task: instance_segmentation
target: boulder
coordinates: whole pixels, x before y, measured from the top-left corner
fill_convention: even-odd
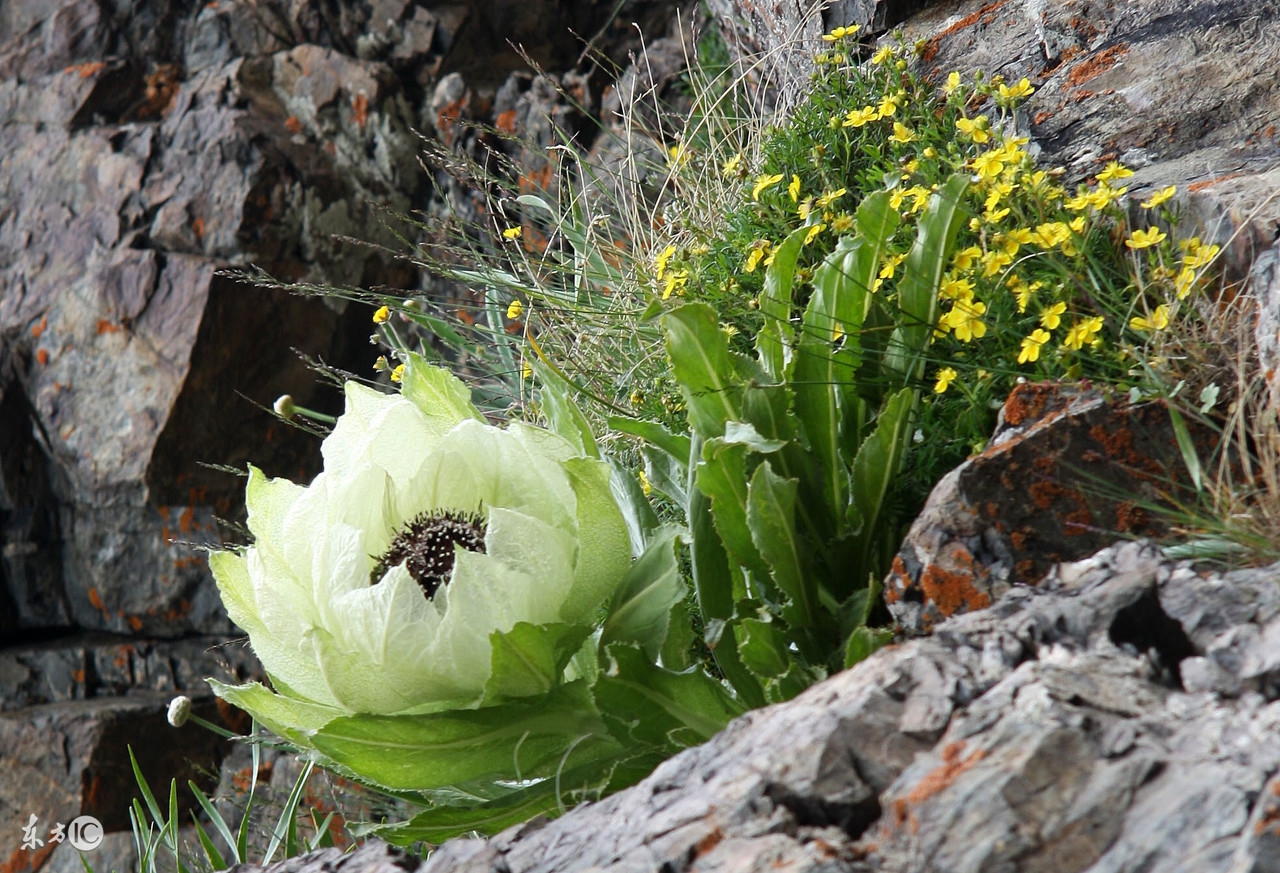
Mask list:
[[[1280,566],[1213,574],[1165,559],[1150,545],[1128,542],[1055,570],[1039,588],[1015,587],[989,609],[949,619],[928,637],[891,646],[783,704],[746,714],[704,745],[679,754],[631,789],[570,811],[556,820],[537,819],[486,840],[449,840],[423,863],[374,842],[347,856],[333,849],[266,868],[272,871],[506,871],[879,871],[1186,871],[1233,873],[1275,870],[1280,774]]]
[[[1085,385],[1042,382],[1018,385],[1001,408],[996,432],[985,450],[965,461],[938,484],[908,531],[883,583],[887,605],[902,629],[911,634],[926,631],[948,616],[990,606],[1015,584],[1035,585],[1057,562],[1079,560],[1119,539],[1166,536],[1170,531],[1169,519],[1179,506],[1194,501],[1194,489],[1165,404],[1161,400],[1134,404]],[[1191,420],[1186,425],[1201,458],[1211,457],[1217,444],[1217,433]]]

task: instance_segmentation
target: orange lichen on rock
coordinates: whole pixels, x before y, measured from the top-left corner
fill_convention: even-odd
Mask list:
[[[950,616],[962,611],[971,611],[985,608],[991,604],[990,595],[978,589],[974,583],[983,571],[978,568],[972,556],[964,546],[957,542],[949,545],[945,556],[954,564],[964,568],[959,570],[949,570],[937,564],[930,564],[923,569],[920,576],[920,587],[927,601],[933,603],[944,616]]]
[[[121,325],[114,323],[107,319],[98,319],[96,323],[96,333],[100,335],[107,333],[115,333],[119,332],[123,329]]]
[[[64,73],[76,73],[82,78],[90,78],[103,70],[106,66],[105,62],[95,61],[69,66],[64,69]]]
[[[955,782],[961,775],[981,761],[985,756],[985,752],[979,749],[962,758],[966,745],[965,741],[956,741],[945,746],[942,752],[942,763],[919,780],[915,786],[903,797],[894,800],[892,806],[894,823],[898,826],[911,821],[913,831],[919,826],[911,810],[911,806],[917,806],[939,794]]]
[[[516,111],[513,109],[498,114],[495,120],[495,125],[496,129],[504,133],[513,134],[516,128]]]
[[[995,20],[995,13],[1010,0],[997,0],[958,20],[928,40],[920,56],[925,63],[929,63],[937,53],[941,40],[950,35],[979,23],[988,24]]]
[[[1067,75],[1067,85],[1074,88],[1080,86],[1105,72],[1113,67],[1121,57],[1129,51],[1129,45],[1120,43],[1086,58],[1075,65]]]
[[[358,127],[364,128],[367,122],[369,104],[367,96],[362,93],[357,93],[352,100],[352,117]]]
[[[289,115],[284,121],[284,125],[289,132],[295,135],[301,133],[303,127],[301,121],[294,115]]]
[[[894,584],[889,584],[884,587],[884,596],[887,603],[892,604],[897,602],[901,596],[900,591],[904,591],[913,584],[901,555],[895,555],[888,575],[894,580]]]
[[[1193,183],[1187,186],[1189,191],[1194,192],[1202,191],[1222,182],[1237,178],[1244,174],[1237,172]]]

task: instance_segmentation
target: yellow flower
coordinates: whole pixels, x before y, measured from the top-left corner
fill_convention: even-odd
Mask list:
[[[960,75],[957,71],[952,71],[948,76],[943,87],[944,96],[949,96],[960,87],[962,83]]]
[[[813,206],[813,197],[806,198],[797,205],[797,214],[802,222],[807,221]]]
[[[1099,341],[1094,338],[1101,331],[1103,324],[1103,319],[1100,315],[1077,321],[1069,330],[1063,341],[1063,346],[1069,349],[1079,350],[1086,344],[1095,344]]]
[[[991,210],[1000,203],[1002,199],[1013,191],[1015,186],[1012,182],[999,181],[990,185],[984,203],[985,209]]]
[[[1133,330],[1143,332],[1164,330],[1170,323],[1169,304],[1161,304],[1155,309],[1150,318],[1139,316],[1132,318],[1129,325]]]
[[[945,393],[948,389],[950,385],[958,376],[957,371],[950,367],[945,367],[940,370],[937,375],[937,380],[934,386],[934,393],[939,394]]]
[[[726,160],[723,164],[721,168],[722,175],[727,178],[736,175],[740,169],[743,157],[741,153],[738,153]]]
[[[1040,324],[1045,328],[1052,330],[1058,328],[1061,322],[1061,316],[1065,313],[1067,306],[1065,302],[1059,302],[1042,311],[1040,317]]]
[[[981,259],[982,269],[982,277],[987,278],[992,277],[1000,272],[1012,262],[1012,257],[1004,251],[1000,250],[991,250],[984,254]]]
[[[645,495],[649,495],[652,490],[652,486],[644,470],[642,468],[638,473],[639,480],[642,491]]]
[[[1050,338],[1050,334],[1042,329],[1035,329],[1030,335],[1022,339],[1020,351],[1017,360],[1019,364],[1038,361],[1041,348]]]
[[[891,47],[886,45],[880,48],[873,54],[872,63],[876,65],[880,65],[884,63],[892,57],[893,51]]]
[[[823,35],[822,39],[827,42],[833,42],[856,34],[861,26],[857,24],[839,27],[834,29],[829,33]]]
[[[983,217],[984,221],[990,224],[996,224],[1004,218],[1010,213],[1010,209],[1007,207],[994,210],[989,209],[984,212]]]
[[[889,137],[890,141],[901,144],[906,144],[916,139],[916,134],[908,127],[900,122],[896,121],[893,124],[893,134]]]
[[[1177,275],[1175,279],[1175,289],[1178,299],[1185,299],[1193,289],[1197,279],[1197,273],[1195,269],[1191,267],[1183,267]]]
[[[769,253],[771,245],[767,240],[759,240],[754,243],[744,266],[744,271],[749,273],[754,272],[761,262]]]
[[[913,158],[903,165],[903,171],[902,178],[905,180],[909,178],[918,171],[920,163],[918,158]]]
[[[998,90],[999,97],[1002,102],[1007,103],[1026,97],[1033,93],[1035,89],[1030,84],[1028,78],[1023,78],[1015,85],[1011,87],[1003,84],[999,85]]]
[[[1134,231],[1129,239],[1125,241],[1126,246],[1135,250],[1147,248],[1157,244],[1168,237],[1159,227],[1152,227],[1145,230],[1138,230]]]
[[[503,237],[508,240],[515,240],[520,238],[522,234],[522,227],[518,225],[505,228],[502,232]]]
[[[894,115],[898,107],[898,102],[896,96],[892,95],[886,95],[880,102],[877,108],[877,115],[881,118],[885,118]]]
[[[1183,257],[1182,262],[1185,267],[1197,270],[1209,266],[1220,252],[1220,245],[1212,244],[1206,247],[1199,245],[1188,249],[1188,255]]]
[[[1069,240],[1071,235],[1071,231],[1068,225],[1059,221],[1041,224],[1037,226],[1034,232],[1032,241],[1041,248],[1047,250],[1059,245]]]
[[[793,202],[798,202],[801,185],[800,179],[797,175],[793,174],[787,188],[787,192]]]
[[[1097,189],[1087,196],[1087,203],[1096,209],[1102,209],[1111,203],[1119,199],[1120,196],[1127,192],[1127,187],[1116,189],[1105,183],[1099,185]]]
[[[526,379],[526,380],[531,378],[533,374],[533,369],[530,361],[526,359],[522,361],[521,372],[522,378]]]
[[[981,258],[983,254],[982,250],[977,246],[970,246],[968,248],[958,251],[953,258],[953,265],[956,270],[962,271],[966,271],[972,268],[974,262]]]
[[[1176,193],[1176,186],[1171,185],[1155,193],[1147,200],[1140,203],[1140,206],[1144,209],[1153,209],[1163,204],[1172,198]]]
[[[803,245],[807,245],[813,241],[818,235],[826,229],[827,225],[824,223],[819,223],[810,227],[809,231],[806,235]]]
[[[758,201],[759,197],[765,190],[782,181],[784,177],[783,174],[762,174],[757,179],[752,190],[752,197],[753,201]]]
[[[403,363],[396,366],[389,376],[392,382],[398,383],[402,381],[405,368]]]
[[[668,164],[673,167],[679,167],[687,163],[692,154],[692,150],[686,143],[678,143],[668,149]]]
[[[980,318],[986,311],[986,305],[979,301],[961,299],[955,301],[953,308],[940,319],[940,323],[951,329],[957,338],[963,342],[968,342],[975,338],[980,338],[985,335],[986,325]]]
[[[1015,274],[1011,274],[1006,282],[1014,296],[1019,313],[1026,313],[1031,297],[1043,284],[1038,281],[1028,284]]]
[[[957,129],[975,143],[981,144],[990,141],[989,126],[989,121],[986,115],[980,115],[973,119],[963,118],[958,119],[956,123]]]
[[[1068,225],[1071,230],[1077,234],[1082,235],[1084,234],[1086,228],[1087,222],[1086,216],[1082,215],[1078,215],[1069,222]]]
[[[1090,205],[1090,197],[1088,192],[1081,192],[1065,201],[1063,206],[1067,209],[1074,212],[1084,212]]]
[[[676,247],[671,243],[659,253],[655,258],[656,277],[660,280],[664,277],[667,265],[669,261],[674,255],[676,251]]]
[[[943,279],[939,288],[939,296],[945,299],[960,300],[971,300],[973,296],[973,286],[971,281],[948,274]]]
[[[1097,180],[1101,183],[1108,183],[1133,176],[1133,171],[1125,167],[1116,161],[1112,161],[1107,164],[1104,170],[1097,174]]]
[[[512,301],[509,305],[505,316],[510,320],[516,320],[520,318],[523,312],[523,303],[518,299]]]
[[[826,192],[817,198],[816,203],[820,209],[825,209],[832,205],[837,200],[842,197],[847,193],[847,189],[843,187],[834,191]]]
[[[884,264],[878,274],[879,278],[884,279],[892,278],[895,274],[896,269],[902,262],[905,258],[905,252],[888,256],[885,260]]]
[[[388,321],[390,315],[390,311],[388,305],[383,305],[376,310],[372,319],[375,324],[382,324]]]
[[[876,120],[879,116],[875,107],[867,106],[860,109],[851,110],[847,113],[841,126],[859,128]]]
[[[670,273],[667,277],[662,295],[663,300],[669,299],[673,292],[682,295],[684,287],[687,283],[688,279],[688,272],[685,270],[677,270]]]
[[[1004,156],[1002,150],[990,150],[979,155],[970,162],[972,169],[984,180],[990,181],[998,178],[1004,169]]]
[[[833,231],[838,234],[846,233],[854,227],[854,220],[852,216],[847,213],[842,213],[833,217],[830,222],[830,226]]]

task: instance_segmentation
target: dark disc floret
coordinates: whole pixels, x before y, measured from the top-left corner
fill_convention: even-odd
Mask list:
[[[402,563],[430,599],[449,578],[455,562],[456,547],[479,553],[485,553],[483,518],[477,513],[453,510],[435,510],[420,514],[410,521],[397,533],[388,549],[377,561],[371,575],[371,583],[377,583],[387,570]]]

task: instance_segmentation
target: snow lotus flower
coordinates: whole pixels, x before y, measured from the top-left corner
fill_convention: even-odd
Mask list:
[[[389,395],[352,382],[346,385],[346,409],[322,444],[324,469],[307,488],[251,468],[245,498],[253,544],[240,551],[215,551],[209,561],[229,616],[245,632],[274,686],[213,684],[215,691],[297,744],[336,754],[316,739],[323,727],[349,716],[417,716],[535,698],[564,686],[564,667],[598,622],[601,606],[622,582],[632,562],[627,525],[610,491],[610,468],[551,432],[517,422],[500,429],[483,421],[461,381],[415,357],[406,366],[401,393]],[[495,664],[520,664],[495,673]]]

